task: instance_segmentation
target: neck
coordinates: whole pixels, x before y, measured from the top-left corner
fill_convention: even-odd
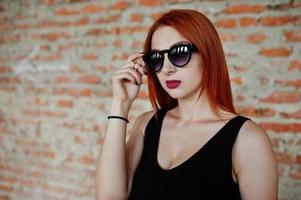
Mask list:
[[[203,92],[199,99],[197,95],[193,97],[182,99],[178,99],[178,105],[177,107],[173,109],[173,114],[171,113],[172,115],[180,121],[184,123],[194,122],[199,121],[210,121],[219,118],[212,110],[209,103],[208,97],[206,92]]]

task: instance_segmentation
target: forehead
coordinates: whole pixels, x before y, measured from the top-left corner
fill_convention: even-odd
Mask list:
[[[157,29],[156,30],[153,35],[151,45],[152,49],[160,50],[169,48],[174,44],[181,41],[185,41],[188,42],[178,31],[173,28],[169,26],[162,26]]]

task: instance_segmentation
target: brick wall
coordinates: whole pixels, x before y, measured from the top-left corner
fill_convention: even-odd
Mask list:
[[[0,199],[93,199],[96,161],[102,142],[112,95],[110,79],[112,72],[124,64],[128,55],[141,50],[148,28],[154,19],[170,8],[185,8],[196,9],[206,14],[215,23],[222,39],[227,58],[236,107],[241,114],[249,117],[266,129],[271,139],[278,158],[280,183],[279,192],[280,199],[301,199],[301,70],[301,1],[276,0],[230,1],[221,1],[157,0],[116,1],[112,0],[97,1],[71,0],[47,0],[13,1],[6,0],[0,2],[0,180]],[[147,95],[145,83],[138,98],[135,102],[130,113],[131,122],[138,114],[151,108]]]

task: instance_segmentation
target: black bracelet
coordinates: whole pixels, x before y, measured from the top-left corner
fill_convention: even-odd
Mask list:
[[[116,118],[121,119],[127,122],[128,124],[129,122],[129,120],[123,117],[119,116],[109,116],[107,117],[108,119],[112,118]]]

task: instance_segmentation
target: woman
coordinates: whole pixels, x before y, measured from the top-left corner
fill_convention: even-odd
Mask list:
[[[113,99],[105,137],[97,166],[96,189],[97,199],[105,200],[126,199],[235,199],[249,199],[264,200],[277,199],[278,187],[277,165],[270,141],[265,131],[251,120],[237,114],[233,108],[231,89],[225,58],[218,34],[212,23],[202,14],[196,11],[175,9],[168,12],[155,21],[148,33],[144,48],[145,53],[139,53],[129,56],[128,63],[114,73],[112,77],[113,87]],[[125,139],[127,119],[130,108],[139,91],[144,73],[147,72],[149,95],[154,111],[145,112],[138,116],[130,131],[130,138],[126,145]]]

